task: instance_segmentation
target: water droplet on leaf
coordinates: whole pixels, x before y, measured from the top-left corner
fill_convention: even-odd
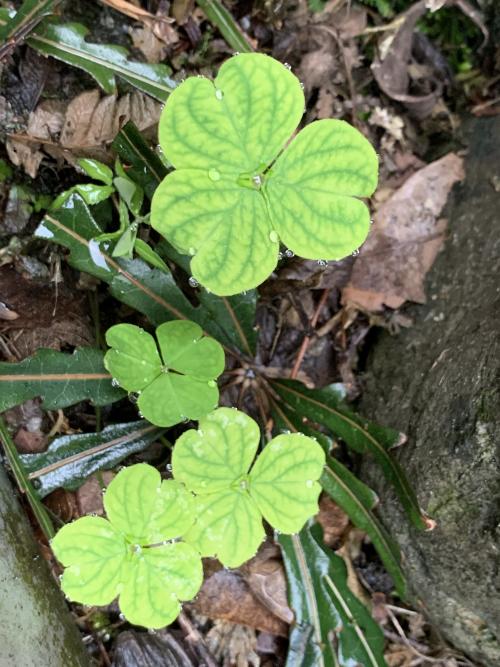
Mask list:
[[[209,382],[208,380],[208,386],[210,387],[214,387],[216,386],[216,382],[214,380],[210,380]]]
[[[223,91],[219,89],[216,89],[215,93],[215,97],[219,100],[222,100],[223,98]]]
[[[197,280],[192,276],[191,276],[188,281],[189,285],[194,288],[198,286],[199,284]]]
[[[273,231],[270,232],[269,237],[271,241],[271,242],[275,243],[278,242],[279,238],[277,232],[273,230]]]
[[[208,175],[211,180],[217,182],[215,181],[219,181],[221,176],[219,171],[217,169],[213,168],[208,171]]]

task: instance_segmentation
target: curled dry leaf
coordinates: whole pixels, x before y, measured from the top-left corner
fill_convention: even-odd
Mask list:
[[[343,289],[343,302],[353,304],[369,311],[381,310],[384,304],[392,308],[398,308],[407,300],[425,303],[424,279],[442,245],[447,222],[439,217],[453,185],[464,178],[463,159],[453,152],[415,172],[375,213],[374,226],[354,265],[349,284]]]

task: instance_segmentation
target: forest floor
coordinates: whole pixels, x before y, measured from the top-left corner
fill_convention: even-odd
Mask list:
[[[425,303],[424,278],[447,237],[447,222],[441,215],[452,186],[463,178],[464,147],[459,136],[463,115],[487,116],[500,113],[500,49],[491,36],[492,27],[473,0],[394,1],[302,0],[291,2],[241,0],[224,3],[254,48],[289,64],[304,86],[307,103],[304,123],[330,117],[348,120],[372,141],[380,157],[380,185],[371,203],[374,223],[368,240],[356,255],[335,263],[302,260],[285,251],[275,274],[261,287],[257,313],[259,332],[258,361],[278,377],[293,375],[314,387],[342,383],[349,401],[356,402],[363,390],[363,368],[367,352],[382,327],[394,333],[413,324],[404,307],[409,302]],[[85,155],[112,165],[115,157],[111,144],[118,130],[130,119],[153,144],[162,103],[122,83],[119,94],[105,94],[88,73],[41,54],[20,39],[0,63],[0,359],[15,363],[44,348],[67,351],[98,342],[106,326],[131,316],[131,310],[113,300],[100,282],[67,266],[64,251],[32,236],[49,203],[62,191],[83,181],[75,161]],[[237,667],[285,665],[290,610],[287,605],[285,577],[278,548],[271,543],[239,570],[224,571],[216,562],[207,562],[203,590],[178,623],[156,634],[139,632],[120,619],[115,605],[99,610],[72,604],[72,613],[97,664],[126,666],[163,664],[166,649],[187,656],[169,664],[202,665],[201,655],[211,655],[217,664]],[[168,64],[176,81],[197,73],[212,77],[221,63],[235,51],[191,0],[95,1],[74,0],[59,6],[57,20],[81,22],[90,29],[87,41],[123,45],[139,61]],[[342,555],[348,566],[350,586],[371,608],[386,637],[385,657],[389,667],[454,667],[473,664],[449,646],[419,610],[400,602],[373,547],[331,500],[322,499],[320,518],[327,545]],[[20,454],[43,453],[53,437],[93,431],[106,424],[134,420],[135,406],[126,400],[98,411],[87,402],[63,410],[43,411],[37,398],[9,410],[5,416]],[[101,484],[110,482],[112,471],[90,476],[76,490],[56,489],[43,499],[56,524],[91,513],[103,514]],[[164,459],[164,446],[158,440],[130,459],[159,465]],[[223,404],[245,404],[244,385],[228,382],[220,397]],[[55,574],[57,570],[45,537],[32,521],[41,548]],[[341,449],[341,457],[355,469],[357,458]],[[0,7],[20,5],[1,1]]]

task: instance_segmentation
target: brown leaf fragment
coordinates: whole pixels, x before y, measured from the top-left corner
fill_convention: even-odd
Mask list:
[[[79,515],[83,516],[91,514],[96,514],[100,516],[104,516],[103,493],[101,486],[101,480],[105,487],[107,487],[115,475],[110,471],[102,471],[99,475],[93,474],[79,487],[75,494],[78,507]]]
[[[342,300],[368,311],[379,311],[386,305],[395,309],[408,300],[420,303],[425,303],[424,279],[443,243],[447,221],[439,217],[453,185],[464,178],[463,159],[453,152],[415,172],[387,201],[382,204],[375,214],[373,227],[355,262],[349,284],[343,289]]]
[[[288,624],[269,610],[253,593],[241,570],[235,570],[217,569],[220,567],[214,560],[205,560],[205,580],[199,594],[189,606],[205,616],[244,625],[277,635],[288,636]],[[286,584],[283,576],[283,587],[286,596]],[[266,576],[263,574],[257,575],[253,572],[254,576]],[[261,589],[265,587],[259,584]]]
[[[316,518],[323,529],[323,538],[326,545],[335,549],[339,549],[351,524],[348,516],[330,497],[323,495],[320,500],[319,507],[319,512]]]

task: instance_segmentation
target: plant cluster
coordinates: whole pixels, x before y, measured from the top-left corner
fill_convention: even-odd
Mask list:
[[[195,596],[202,583],[201,557],[215,556],[227,567],[238,567],[255,553],[266,534],[263,520],[271,527],[282,550],[296,622],[289,637],[303,664],[383,664],[383,637],[364,606],[348,591],[344,562],[324,546],[319,526],[314,522],[320,491],[325,491],[371,539],[402,597],[406,593],[399,552],[373,512],[378,497],[331,454],[333,437],[340,438],[354,451],[374,455],[416,527],[427,525],[411,488],[389,449],[401,442],[401,434],[365,421],[348,409],[338,386],[312,391],[296,381],[273,378],[255,363],[257,335],[254,325],[258,286],[274,271],[280,256],[280,242],[297,255],[318,260],[338,259],[356,250],[369,232],[369,210],[361,198],[371,196],[377,184],[377,156],[367,140],[349,124],[334,119],[315,122],[294,134],[306,104],[301,85],[287,67],[266,56],[248,52],[228,59],[213,82],[203,77],[191,77],[175,88],[162,71],[130,61],[121,50],[85,42],[82,27],[41,24],[27,41],[36,48],[87,70],[106,91],[114,84],[113,66],[125,80],[162,99],[170,92],[158,129],[163,158],[154,153],[130,123],[116,137],[114,146],[119,156],[113,169],[94,160],[80,160],[80,168],[97,183],[83,183],[57,197],[35,234],[68,249],[68,263],[106,283],[112,296],[147,318],[155,334],[129,323],[116,324],[106,331],[106,349],[82,348],[70,354],[45,349],[18,364],[0,363],[0,411],[39,395],[46,409],[58,409],[88,399],[98,408],[129,396],[136,402],[141,420],[54,439],[46,452],[15,459],[19,477],[38,516],[45,516],[39,499],[58,486],[77,488],[91,472],[115,466],[163,435],[167,427],[198,420],[198,427],[183,431],[172,448],[170,478],[163,480],[158,470],[147,464],[134,464],[118,472],[103,495],[107,518],[88,516],[62,527],[52,540],[52,548],[65,569],[61,584],[68,598],[89,605],[105,605],[118,597],[122,613],[131,623],[159,629],[176,618],[182,602]],[[233,381],[252,393],[263,414],[261,427],[247,415],[233,408],[219,408],[218,380],[225,371],[225,353],[234,358]],[[111,201],[118,213],[119,229],[110,232],[113,220]],[[148,224],[165,238],[155,243]],[[0,26],[10,24],[0,10]],[[267,437],[269,423],[273,425],[274,437]]]

